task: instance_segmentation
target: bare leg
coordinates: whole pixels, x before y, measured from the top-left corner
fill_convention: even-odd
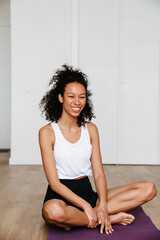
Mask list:
[[[141,205],[155,197],[156,193],[156,189],[153,183],[149,182],[142,182],[138,183],[135,183],[113,188],[108,190],[107,197],[108,201],[107,202],[110,219],[112,224],[117,223],[124,225],[126,225],[132,223],[134,219],[134,216],[130,214],[125,213],[125,212]],[[97,201],[96,207],[97,207],[99,203],[99,198]]]
[[[124,186],[118,187],[111,189],[108,190],[108,200],[107,202],[109,214],[114,214],[122,211],[123,212],[129,211],[130,210],[141,205],[154,198],[156,194],[156,189],[154,184],[150,182],[139,182],[141,183],[137,183],[129,184]]]
[[[56,199],[54,199],[46,202],[43,207],[43,214],[45,219],[48,224],[53,224],[59,227],[62,227],[67,229],[68,227],[81,226],[86,226],[90,223],[89,222],[87,215],[83,212],[76,208],[71,206],[68,206],[64,201]]]
[[[124,225],[129,224],[134,220],[134,217],[130,214],[125,213],[125,212],[134,208],[152,199],[156,194],[156,190],[154,184],[149,182],[143,182],[139,183],[129,184],[125,186],[113,188],[108,190],[108,199],[107,203],[110,219],[112,224],[119,223]],[[46,202],[43,208],[43,214],[47,223],[49,224],[53,224],[59,227],[68,228],[76,226],[87,226],[89,222],[87,215],[83,212],[74,207],[66,205],[63,200],[59,200],[53,199],[55,200],[50,200]],[[98,205],[98,199],[97,201],[97,207]],[[94,209],[96,210],[96,206]]]
[[[88,218],[85,213],[81,211],[76,208],[71,206],[67,206],[63,201],[59,200],[49,200],[44,206],[43,212],[45,219],[48,224],[52,224],[59,227],[64,228],[67,230],[69,230],[72,228],[70,227],[81,226],[87,226],[89,222],[88,219]],[[125,213],[117,213],[119,214],[111,215],[110,218],[112,224],[117,223],[125,225],[129,224],[133,221],[132,216]],[[94,209],[96,212],[96,207]]]

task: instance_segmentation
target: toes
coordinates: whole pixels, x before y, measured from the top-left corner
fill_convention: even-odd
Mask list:
[[[127,221],[124,223],[129,224],[133,223],[131,222],[133,221]]]
[[[123,225],[128,225],[132,223],[133,221],[133,219],[126,219],[128,218],[124,219],[119,223]]]
[[[71,229],[71,227],[66,227],[65,230],[67,230],[67,231]]]
[[[127,218],[130,219],[134,220],[135,218],[133,215],[129,214],[128,214]]]
[[[125,221],[133,222],[135,220],[128,218],[124,220],[127,220]]]

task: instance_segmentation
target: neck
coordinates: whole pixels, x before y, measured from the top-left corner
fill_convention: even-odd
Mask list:
[[[68,129],[74,128],[77,127],[77,117],[74,117],[62,114],[63,115],[59,118],[58,122],[59,126],[64,127]]]

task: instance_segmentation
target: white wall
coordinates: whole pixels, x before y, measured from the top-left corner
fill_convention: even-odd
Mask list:
[[[101,139],[101,143],[103,163],[142,164],[156,164],[160,163],[159,154],[159,114],[160,110],[159,107],[160,56],[160,1],[148,0],[101,0],[97,2],[96,0],[80,0],[79,13],[79,66],[87,72],[91,80],[91,84],[94,95],[94,105],[97,118],[95,121],[99,128]]]
[[[55,69],[66,63],[77,65],[89,75],[97,119],[94,121],[98,124],[101,140],[103,163],[159,164],[159,116],[160,111],[159,106],[159,81],[160,51],[159,30],[160,2],[155,0],[98,0],[47,0],[33,0],[11,0],[11,11],[12,85],[12,122],[11,153],[10,164],[40,164],[41,160],[38,142],[38,129],[46,123],[40,116],[38,104],[47,89],[47,85]]]
[[[121,24],[120,37],[120,57],[119,66],[120,70],[119,77],[119,116],[118,127],[119,131],[118,142],[118,163],[149,164],[156,164],[160,163],[159,154],[159,148],[158,144],[159,138],[159,130],[158,132],[159,121],[158,117],[159,111],[159,85],[160,77],[159,73],[160,63],[160,1],[148,0],[136,0],[122,1],[121,8],[121,13],[120,20]]]
[[[60,67],[63,63],[71,63],[71,0],[48,0],[47,2],[44,0],[11,0],[11,38],[12,68],[11,72],[12,76],[12,124],[11,147],[11,153],[10,164],[37,164],[41,163],[40,153],[38,141],[38,131],[40,127],[47,123],[40,117],[39,104],[40,100],[47,90],[47,86],[56,68]]]
[[[117,126],[118,110],[118,80],[119,68],[118,64],[119,60],[119,0],[105,1],[107,0],[100,0],[97,5],[97,0],[80,0],[79,9],[79,65],[88,75],[91,83],[91,87],[93,94],[94,107],[96,118],[94,121],[98,127],[100,136],[101,149],[104,163],[117,163],[118,154],[117,147],[117,132],[118,124]]]
[[[9,149],[10,147],[11,116],[11,89],[10,68],[10,4],[9,0],[0,0],[0,149]]]

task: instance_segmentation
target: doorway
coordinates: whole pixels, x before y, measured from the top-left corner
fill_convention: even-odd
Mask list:
[[[4,159],[9,159],[10,146],[11,124],[11,64],[10,43],[10,1],[8,0],[0,0],[0,154],[4,154],[8,157]]]

